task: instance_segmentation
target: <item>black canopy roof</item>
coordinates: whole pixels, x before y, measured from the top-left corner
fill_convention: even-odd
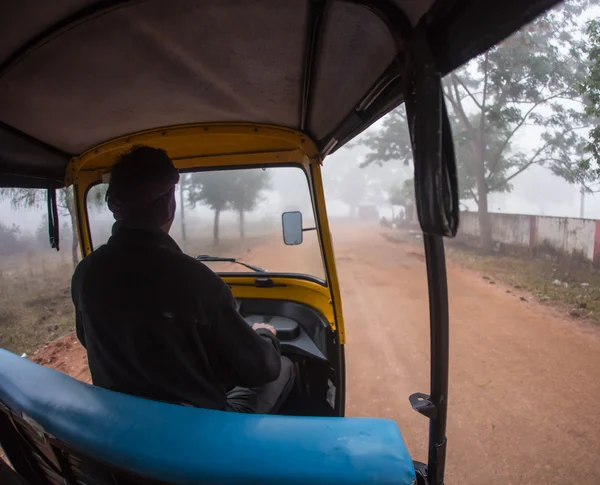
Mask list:
[[[60,187],[69,158],[115,136],[168,125],[203,122],[260,122],[303,130],[314,139],[323,154],[333,151],[401,102],[404,48],[415,25],[425,28],[439,69],[445,74],[487,49],[559,0],[186,0],[105,1],[83,0],[7,0],[0,3],[0,186]]]

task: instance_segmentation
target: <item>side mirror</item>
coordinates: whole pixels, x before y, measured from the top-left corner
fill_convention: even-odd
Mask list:
[[[286,245],[298,245],[303,242],[302,213],[298,211],[284,212],[282,216],[283,238]]]

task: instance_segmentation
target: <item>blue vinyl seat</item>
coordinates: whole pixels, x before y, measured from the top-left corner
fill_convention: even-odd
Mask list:
[[[415,477],[412,461],[396,424],[391,420],[368,418],[334,418],[249,415],[186,407],[147,400],[87,385],[61,373],[28,361],[5,350],[0,350],[0,400],[4,406],[0,418],[5,419],[3,425],[22,429],[1,435],[2,445],[14,465],[22,464],[22,456],[10,456],[19,448],[5,441],[21,439],[29,442],[25,448],[35,449],[28,460],[41,460],[42,473],[67,473],[82,483],[102,483],[110,477],[111,483],[226,484],[386,484],[411,485]],[[57,449],[62,459],[54,460]]]

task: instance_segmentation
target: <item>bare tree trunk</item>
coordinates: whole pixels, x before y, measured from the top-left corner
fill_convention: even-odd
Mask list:
[[[186,232],[185,213],[184,196],[184,179],[185,175],[183,175],[180,184],[179,190],[180,202],[179,200],[181,219],[181,230],[183,247],[184,253],[186,249],[186,243],[187,239]]]
[[[213,243],[215,246],[219,244],[219,222],[221,209],[215,209],[214,219],[213,232]]]
[[[78,234],[76,226],[76,220],[74,212],[69,215],[71,216],[72,234],[72,239],[71,252],[73,268],[74,270],[78,264],[79,260],[79,255],[78,253],[79,249],[78,238]]]
[[[483,253],[491,253],[492,247],[492,231],[490,215],[488,209],[488,191],[487,182],[485,176],[484,160],[479,160],[476,164],[475,169],[477,192],[478,214],[480,234],[480,248]]]
[[[479,196],[479,201],[478,214],[480,230],[481,251],[487,254],[492,252],[492,231],[490,215],[488,211],[487,194]]]
[[[240,237],[243,238],[245,237],[245,233],[244,228],[245,230],[244,210],[240,210],[239,213],[239,221]]]
[[[70,188],[65,190],[65,197],[66,207],[69,214],[70,218],[72,233],[72,238],[71,253],[73,269],[75,269],[79,261],[79,257],[78,252],[79,248],[78,239],[77,224],[75,210],[75,204],[73,190],[74,189]]]
[[[492,247],[492,231],[491,222],[488,205],[488,189],[485,173],[485,162],[487,157],[486,148],[487,144],[486,139],[486,109],[488,76],[488,69],[489,51],[484,58],[485,71],[482,97],[481,112],[479,127],[479,136],[477,154],[479,161],[476,171],[477,186],[478,192],[478,208],[481,244],[481,250],[485,253],[491,253]]]

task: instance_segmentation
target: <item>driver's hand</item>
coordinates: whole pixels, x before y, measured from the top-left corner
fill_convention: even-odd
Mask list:
[[[252,325],[252,329],[256,331],[256,330],[260,329],[264,329],[268,330],[276,336],[277,332],[274,326],[264,323],[256,323]]]

